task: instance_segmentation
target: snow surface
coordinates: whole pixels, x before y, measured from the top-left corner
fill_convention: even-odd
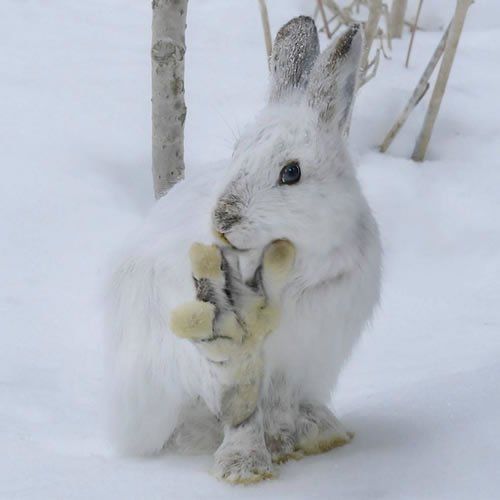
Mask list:
[[[394,42],[393,61],[383,61],[378,77],[360,92],[351,136],[363,186],[380,222],[385,250],[384,298],[371,330],[367,332],[342,378],[335,401],[336,410],[356,436],[352,444],[333,452],[282,465],[279,479],[250,487],[230,487],[209,476],[211,457],[164,456],[151,459],[125,459],[114,455],[102,430],[103,334],[100,320],[102,283],[111,257],[131,229],[140,222],[153,204],[150,168],[150,5],[133,0],[22,0],[3,0],[0,6],[0,124],[2,175],[0,190],[1,229],[0,250],[0,498],[88,499],[93,498],[280,498],[499,499],[500,422],[500,98],[500,7],[495,0],[480,0],[472,7],[425,164],[408,161],[425,111],[426,97],[385,156],[375,150],[408,97],[441,35],[437,32],[418,32],[410,70],[402,68],[409,36]],[[234,136],[265,102],[267,62],[256,1],[191,0],[188,16],[186,161],[189,175],[195,175],[204,163],[229,156]],[[272,31],[303,9],[305,1],[269,0]],[[443,26],[451,14],[450,2],[425,2],[435,6],[434,16]]]

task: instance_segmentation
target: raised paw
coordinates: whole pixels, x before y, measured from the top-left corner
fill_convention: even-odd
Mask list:
[[[347,431],[336,417],[326,406],[311,404],[301,404],[299,408],[299,416],[297,420],[297,437],[296,450],[306,455],[320,454],[349,443],[353,439],[353,434]]]
[[[232,307],[231,300],[227,290],[223,256],[219,248],[214,245],[205,245],[196,242],[191,248],[189,253],[197,300],[182,305],[172,310],[170,318],[170,328],[176,336],[194,341],[200,348],[208,359],[215,362],[227,361],[234,353],[235,348],[242,342],[244,332]]]
[[[270,244],[264,252],[259,266],[251,283],[244,283],[239,270],[237,253],[228,248],[222,249],[215,245],[193,244],[189,253],[196,296],[196,300],[180,306],[171,311],[170,320],[171,330],[176,336],[193,341],[208,362],[216,363],[217,378],[221,387],[219,418],[225,423],[237,425],[247,419],[255,410],[259,397],[261,380],[263,375],[263,361],[261,349],[264,338],[278,327],[279,313],[277,297],[285,282],[294,260],[295,252],[293,245],[286,241],[278,241]]]

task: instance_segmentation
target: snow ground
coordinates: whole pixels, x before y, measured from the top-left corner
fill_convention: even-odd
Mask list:
[[[408,160],[426,108],[421,104],[386,156],[375,150],[418,79],[441,34],[434,32],[418,33],[411,69],[402,68],[408,38],[395,42],[393,61],[383,61],[379,75],[359,95],[351,137],[363,185],[380,223],[386,255],[383,303],[341,381],[334,405],[349,428],[356,432],[354,443],[331,453],[284,465],[277,480],[250,487],[233,488],[215,481],[208,473],[212,458],[166,456],[153,459],[125,459],[113,455],[102,429],[102,329],[100,325],[100,292],[111,254],[151,207],[149,77],[150,3],[130,0],[89,0],[80,3],[61,0],[4,0],[0,7],[0,66],[1,208],[0,271],[0,498],[85,498],[275,498],[498,499],[500,392],[500,97],[500,6],[493,0],[480,0],[473,5],[426,162],[420,166]],[[191,176],[206,162],[229,156],[233,136],[263,104],[266,90],[266,63],[258,9],[255,1],[191,0],[188,20],[186,161]],[[305,1],[269,0],[272,30],[299,12]],[[433,20],[448,18],[446,1],[433,11]]]

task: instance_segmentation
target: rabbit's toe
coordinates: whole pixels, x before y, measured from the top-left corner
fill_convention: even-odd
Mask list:
[[[194,340],[200,340],[212,336],[213,323],[215,316],[215,306],[211,303],[199,301],[193,301],[181,305],[172,310],[170,318],[170,327],[173,333],[179,337]]]
[[[279,464],[283,463],[291,459],[299,460],[302,456],[301,452],[296,450],[296,438],[294,432],[281,432],[280,434],[271,436],[266,434],[265,441],[266,439],[266,445],[272,457],[272,462]]]
[[[263,268],[265,273],[268,273],[278,280],[284,280],[288,275],[294,262],[295,254],[295,248],[288,240],[277,240],[270,245],[266,250],[263,257]]]
[[[292,243],[286,240],[277,240],[270,244],[264,252],[262,263],[261,281],[265,295],[270,301],[277,301],[283,288],[286,283],[294,263],[296,251]]]
[[[279,323],[280,315],[280,311],[276,306],[265,304],[265,299],[262,297],[254,297],[241,309],[241,316],[244,322],[245,328],[248,333],[246,340],[249,348],[254,345],[253,341],[257,342],[262,339],[275,330]]]
[[[189,253],[193,275],[197,279],[213,279],[222,278],[222,258],[220,250],[216,245],[206,245],[199,243],[194,243],[191,247]]]
[[[273,478],[275,474],[270,455],[268,451],[264,449],[260,450],[246,450],[226,448],[215,453],[215,458],[214,475],[219,479],[235,484],[246,484],[259,482],[263,480]]]

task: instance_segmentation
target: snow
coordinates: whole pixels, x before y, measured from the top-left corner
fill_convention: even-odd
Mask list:
[[[383,61],[377,77],[360,91],[352,131],[352,144],[363,186],[380,223],[385,251],[385,277],[382,303],[371,329],[365,335],[341,381],[335,400],[336,410],[356,436],[352,444],[333,452],[282,465],[279,479],[251,487],[229,487],[210,476],[211,457],[164,456],[150,459],[127,459],[116,456],[108,444],[102,425],[103,333],[100,320],[102,287],[113,253],[153,205],[150,165],[150,5],[130,0],[89,0],[85,2],[5,0],[0,7],[0,69],[2,160],[0,270],[0,498],[234,498],[381,498],[492,499],[498,496],[500,341],[500,140],[500,70],[500,5],[492,0],[473,4],[425,164],[408,161],[430,96],[419,105],[386,156],[375,149],[407,100],[442,33],[434,31],[418,32],[409,71],[402,68],[409,35],[394,44],[392,61]],[[265,102],[267,68],[258,8],[255,1],[191,0],[188,15],[186,163],[191,176],[208,162],[229,156],[234,136]],[[284,21],[302,12],[305,2],[268,1],[273,34]],[[446,24],[454,2],[441,3],[427,29]]]

